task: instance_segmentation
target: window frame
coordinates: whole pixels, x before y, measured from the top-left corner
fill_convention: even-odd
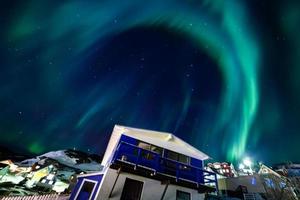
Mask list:
[[[176,200],[178,200],[178,194],[181,193],[188,194],[189,196],[189,200],[192,200],[192,196],[190,192],[188,192],[180,190],[177,189],[176,192]]]
[[[84,178],[82,181],[82,182],[75,196],[74,200],[77,200],[79,194],[85,182],[87,182],[94,183],[94,187],[93,188],[90,196],[88,200],[91,200],[94,193],[97,185],[98,183],[98,181],[88,179]]]
[[[169,149],[165,156],[165,158],[170,159],[170,160],[178,162],[186,165],[190,165],[191,161],[191,157],[187,156],[183,154],[178,153],[170,150]],[[178,157],[183,156],[187,158],[187,162],[183,162],[178,159],[180,158]],[[176,154],[176,159],[173,159],[169,157],[169,154],[170,152],[174,154]]]
[[[138,142],[137,147],[138,147],[145,150],[150,151],[154,153],[159,154],[161,156],[163,155],[164,149],[164,148],[151,144],[143,141],[138,140]],[[140,143],[141,143],[145,144],[149,146],[149,149],[144,148],[138,145],[140,145]],[[160,153],[156,151],[154,151],[153,152],[152,147],[154,147],[161,150],[161,151]]]

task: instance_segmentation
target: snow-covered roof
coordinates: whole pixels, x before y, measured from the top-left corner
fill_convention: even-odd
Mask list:
[[[100,171],[98,172],[89,173],[85,174],[81,174],[77,175],[77,178],[87,177],[99,175],[103,175],[104,173],[104,171]]]
[[[272,174],[280,178],[282,178],[282,176],[272,169],[268,167],[267,166],[262,164],[258,172],[258,174]]]
[[[142,129],[128,127],[117,125],[115,126],[102,161],[102,165],[106,165],[109,161],[110,157],[119,141],[121,135],[125,135],[157,146],[191,157],[201,160],[205,160],[209,158],[209,156],[205,154],[171,133],[154,131]]]

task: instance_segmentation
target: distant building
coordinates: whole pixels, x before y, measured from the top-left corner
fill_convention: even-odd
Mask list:
[[[264,186],[259,175],[255,174],[256,175],[243,176],[226,178],[218,179],[218,185],[220,196],[233,197],[241,199],[247,199],[244,197],[249,196],[256,200],[261,199],[262,199],[262,197],[265,192]]]
[[[298,163],[288,163],[284,164],[278,164],[273,166],[274,170],[280,174],[286,177],[288,177],[287,178],[294,189],[294,191],[298,198],[300,199],[300,164]]]
[[[71,200],[86,199],[97,199],[97,200],[116,199],[127,200],[152,199],[197,200],[205,199],[205,193],[209,193],[217,191],[217,181],[215,173],[204,170],[203,162],[208,156],[177,137],[169,133],[159,132],[120,126],[116,125],[114,129],[107,147],[102,163],[104,167],[102,171],[78,176],[78,181],[70,197]],[[208,184],[213,184],[213,187]]]
[[[300,177],[300,164],[298,163],[281,163],[283,164],[279,164],[273,165],[273,169],[277,172],[280,173],[285,176],[290,177]]]
[[[217,162],[213,163],[208,163],[207,166],[209,168],[216,173],[223,176],[228,177],[233,177],[237,176],[237,172],[235,171],[234,167],[231,163],[223,162]]]
[[[277,200],[281,199],[282,200],[297,200],[297,198],[293,187],[290,183],[289,179],[288,179],[265,165],[260,165],[260,169],[259,169],[258,173],[253,173],[252,175],[248,175],[244,174],[237,177],[233,177],[223,178],[218,179],[218,186],[220,195],[222,196],[239,198],[240,199],[247,199],[260,200],[264,199]]]

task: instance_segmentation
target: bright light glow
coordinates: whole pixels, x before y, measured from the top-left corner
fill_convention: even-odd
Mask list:
[[[240,170],[243,170],[245,168],[244,164],[240,164],[239,167]]]
[[[243,164],[248,167],[251,167],[252,163],[252,162],[249,158],[245,158],[243,161]]]

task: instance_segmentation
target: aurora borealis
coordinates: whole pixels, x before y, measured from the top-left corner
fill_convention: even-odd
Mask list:
[[[0,140],[2,145],[37,153],[56,149],[73,148],[103,154],[114,124],[172,132],[216,159],[235,161],[246,155],[268,162],[299,161],[300,121],[300,82],[298,76],[300,72],[300,21],[299,2],[289,1],[216,1],[202,0],[126,1],[105,0],[101,1],[67,1],[63,2],[45,1],[11,2],[2,7],[1,55],[0,114]]]

